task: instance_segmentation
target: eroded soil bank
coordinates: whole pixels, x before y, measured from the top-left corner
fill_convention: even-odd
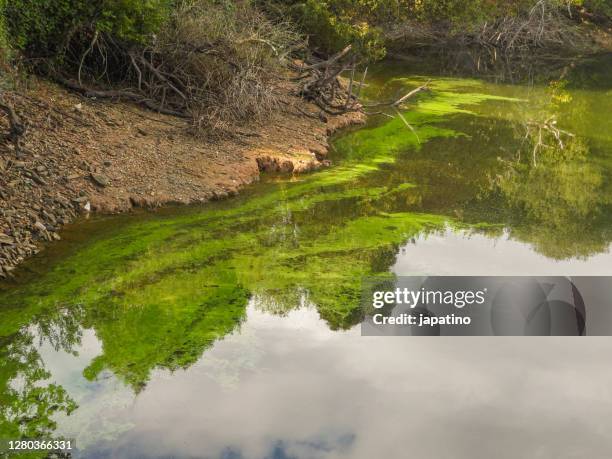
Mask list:
[[[132,104],[114,103],[83,98],[45,81],[37,81],[28,93],[8,95],[27,124],[27,133],[19,152],[10,144],[0,145],[0,277],[7,277],[17,264],[38,251],[46,242],[60,239],[60,228],[88,211],[111,213],[128,211],[134,207],[155,207],[170,203],[183,204],[198,203],[233,195],[243,186],[258,180],[261,171],[300,173],[327,165],[328,137],[340,127],[364,122],[364,116],[358,112],[336,117],[318,116],[316,107],[292,95],[290,85],[283,89],[285,95],[283,107],[268,121],[239,128],[233,138],[215,139],[197,138],[190,134],[186,123],[179,119],[150,112]]]

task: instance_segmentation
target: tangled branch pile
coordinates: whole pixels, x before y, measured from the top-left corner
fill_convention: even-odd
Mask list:
[[[456,16],[452,15],[438,19],[421,20],[413,21],[409,20],[396,24],[387,31],[387,39],[399,46],[420,47],[439,47],[455,49],[479,49],[487,51],[494,62],[502,56],[525,55],[539,49],[556,49],[581,51],[585,45],[585,40],[577,28],[579,13],[576,0],[526,0],[517,2],[507,7],[498,7],[487,12],[485,5],[481,5],[480,11],[474,11],[470,8],[466,9],[468,17]],[[473,2],[475,6],[483,2]]]
[[[576,48],[581,46],[581,38],[573,24],[567,20],[571,12],[571,8],[566,9],[567,15],[559,6],[558,2],[547,0],[538,0],[530,9],[519,15],[501,17],[490,23],[486,21],[471,33],[457,34],[458,46],[467,46],[478,45],[493,50],[500,50],[506,53],[524,53],[537,48]]]
[[[91,97],[125,99],[137,102],[157,111],[189,119],[196,132],[206,131],[227,132],[232,123],[264,117],[278,105],[277,83],[284,78],[287,54],[299,43],[297,34],[285,23],[271,21],[249,2],[226,3],[213,0],[184,0],[171,3],[157,0],[153,2],[118,2],[135,5],[129,17],[130,28],[120,28],[116,11],[88,10],[88,2],[66,37],[55,46],[48,45],[56,36],[44,26],[42,37],[36,38],[37,27],[32,26],[21,10],[9,10],[16,28],[26,29],[24,36],[30,39],[20,46],[29,61],[38,71],[49,75],[69,87]],[[157,3],[157,14],[151,20],[142,6]],[[63,0],[75,10],[84,0]],[[111,13],[115,16],[110,26],[102,19]],[[144,17],[146,22],[139,25],[132,18]],[[42,6],[31,4],[30,8],[42,10]],[[65,18],[72,18],[68,7]]]
[[[356,68],[358,63],[356,55],[351,52],[351,44],[326,60],[318,60],[307,65],[293,65],[294,69],[301,75],[296,79],[301,80],[299,95],[313,102],[325,113],[333,115],[359,110],[361,106],[358,101],[360,91],[363,84],[363,78],[357,89],[357,93],[353,92]],[[343,84],[340,78],[347,70],[350,74],[350,79],[347,85]]]
[[[239,4],[231,13],[221,8],[210,8],[209,2],[199,2],[178,8],[160,33],[148,46],[127,51],[129,58],[128,80],[136,83],[135,89],[157,104],[161,110],[168,110],[191,118],[196,129],[210,128],[225,130],[233,121],[243,121],[268,115],[278,104],[278,95],[275,91],[275,84],[284,77],[284,65],[288,54],[298,42],[297,37],[286,24],[273,24],[258,11],[247,4]]]

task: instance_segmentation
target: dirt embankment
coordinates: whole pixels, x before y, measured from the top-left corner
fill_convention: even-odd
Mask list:
[[[129,104],[84,99],[43,80],[25,94],[6,94],[6,99],[11,101],[28,127],[19,152],[10,144],[0,144],[0,278],[9,276],[16,265],[41,249],[45,242],[61,239],[61,228],[81,214],[91,211],[111,213],[127,211],[135,207],[155,207],[170,203],[198,203],[235,194],[242,186],[257,181],[261,171],[300,173],[327,165],[328,136],[340,127],[365,121],[361,113],[351,113],[338,117],[319,116],[317,108],[291,95],[291,88],[287,86],[284,108],[270,120],[238,129],[235,137],[221,140],[199,139],[191,135],[185,122],[176,118],[157,114]],[[0,118],[0,131],[8,130],[8,121]]]

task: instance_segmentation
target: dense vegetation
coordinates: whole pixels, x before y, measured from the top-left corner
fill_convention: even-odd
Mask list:
[[[279,79],[285,77],[289,56],[325,58],[351,45],[351,51],[346,57],[353,65],[383,59],[390,44],[404,48],[433,44],[481,47],[497,60],[498,53],[524,51],[539,48],[579,48],[582,38],[574,31],[577,20],[608,21],[612,14],[612,0],[222,0],[106,0],[99,2],[84,0],[0,0],[0,47],[4,62],[17,55],[34,71],[48,75],[72,88],[96,97],[120,97],[137,101],[157,110],[191,119],[195,128],[226,128],[234,121],[244,121],[267,115],[278,106],[278,97],[274,89]]]
[[[558,45],[562,47],[576,46],[575,37],[561,38],[553,34],[572,32],[569,27],[584,15],[595,21],[605,21],[612,17],[612,1],[607,0],[392,0],[277,0],[276,7],[294,19],[308,36],[312,45],[321,52],[328,53],[337,52],[351,42],[366,59],[376,59],[385,55],[385,45],[402,38],[403,45],[442,43],[446,46],[460,45],[465,37],[480,38],[480,45],[485,44],[483,34],[496,38],[494,45],[502,49],[512,47],[511,39],[522,39],[529,47]]]
[[[257,8],[249,2],[220,2],[212,0],[109,0],[102,2],[90,2],[86,0],[18,0],[1,4],[11,46],[20,53],[23,62],[32,70],[47,75],[69,87],[97,97],[119,97],[143,103],[152,109],[192,119],[194,127],[224,128],[229,121],[244,120],[266,114],[274,108],[276,101],[271,87],[282,74],[286,57],[296,38],[291,29],[281,21],[272,22]]]

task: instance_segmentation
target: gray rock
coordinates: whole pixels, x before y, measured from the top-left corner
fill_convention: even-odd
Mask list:
[[[110,179],[104,175],[100,174],[91,174],[91,177],[94,183],[102,187],[107,187],[110,183]]]

